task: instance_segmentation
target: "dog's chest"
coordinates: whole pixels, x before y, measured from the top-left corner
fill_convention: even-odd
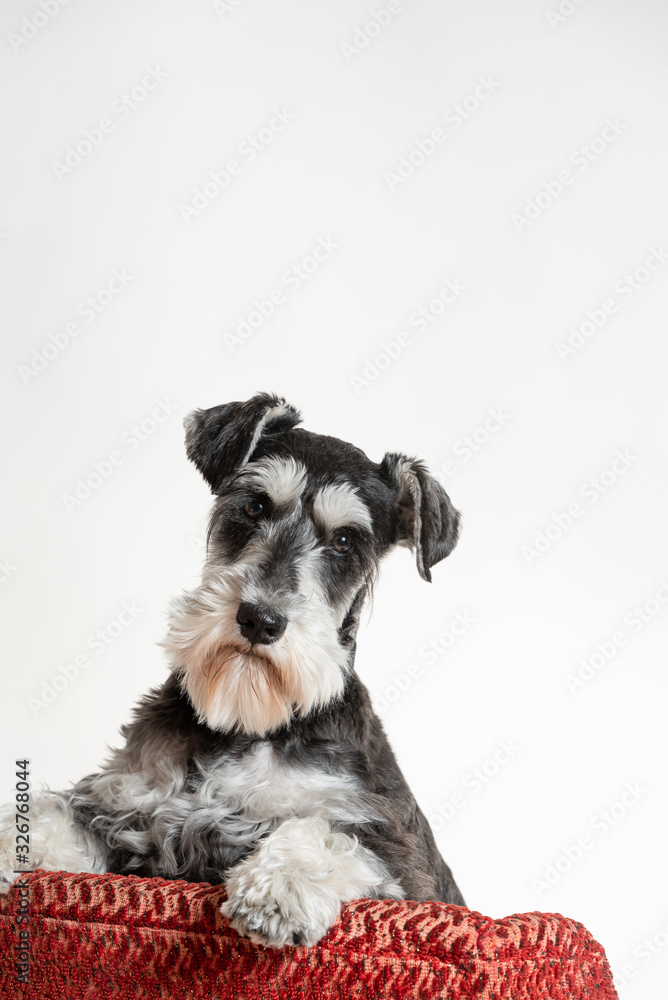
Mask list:
[[[367,821],[370,817],[358,781],[351,775],[328,773],[315,767],[293,765],[274,750],[268,741],[258,743],[253,750],[238,759],[222,761],[205,776],[198,795],[212,795],[227,811],[239,814],[251,822],[269,822],[295,816],[310,816],[319,813],[331,819],[354,823]]]

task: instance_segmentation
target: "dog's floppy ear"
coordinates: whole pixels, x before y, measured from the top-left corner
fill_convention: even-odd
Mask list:
[[[302,421],[300,413],[282,398],[270,393],[258,393],[246,402],[233,402],[202,410],[195,410],[184,419],[187,457],[194,463],[214,492],[219,489],[223,481],[248,461],[261,437],[289,430]]]
[[[380,464],[381,474],[388,483],[395,486],[397,491],[398,531],[397,541],[415,550],[417,567],[420,575],[426,582],[431,582],[430,568],[451,553],[458,539],[460,516],[442,486],[430,473],[422,461],[396,453],[387,453]]]

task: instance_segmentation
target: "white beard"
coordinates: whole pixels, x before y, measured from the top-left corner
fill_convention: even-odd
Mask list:
[[[239,729],[249,734],[262,736],[288,722],[296,710],[305,715],[311,709],[324,705],[342,693],[348,652],[337,640],[337,616],[311,581],[308,587],[309,597],[294,594],[282,602],[289,621],[285,633],[275,643],[252,646],[241,634],[235,618],[240,602],[262,597],[250,592],[244,566],[226,570],[206,569],[200,586],[174,600],[170,609],[168,635],[161,645],[168,651],[173,669],[183,670],[183,684],[200,721],[215,730]]]

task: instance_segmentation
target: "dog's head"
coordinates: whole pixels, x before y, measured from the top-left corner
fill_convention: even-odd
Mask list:
[[[289,721],[294,711],[304,713],[341,695],[350,665],[361,608],[373,584],[381,557],[396,543],[413,549],[421,577],[430,582],[430,568],[449,554],[458,540],[459,516],[442,487],[419,460],[388,452],[379,464],[373,462],[358,448],[339,439],[302,430],[300,412],[277,396],[261,392],[246,402],[235,402],[193,412],[185,421],[187,453],[211,487],[215,500],[209,524],[207,554],[201,585],[174,603],[166,646],[200,719],[214,729],[234,729],[261,736]]]

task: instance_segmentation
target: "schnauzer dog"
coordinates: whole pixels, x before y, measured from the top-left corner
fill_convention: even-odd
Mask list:
[[[32,864],[51,870],[130,874],[225,884],[227,898],[220,909],[239,933],[265,946],[312,945],[333,925],[343,902],[362,897],[440,901],[466,905],[397,763],[367,691],[353,669],[360,612],[376,578],[381,557],[397,543],[414,551],[420,576],[430,582],[430,567],[449,555],[458,539],[459,513],[420,460],[389,452],[376,464],[354,445],[299,428],[300,412],[276,395],[261,392],[250,399],[196,411],[185,419],[187,454],[206,480],[215,498],[207,534],[207,556],[200,585],[173,602],[165,646],[171,661],[170,678],[140,701],[131,723],[120,729],[125,741],[100,772],[86,776],[67,792],[47,792],[33,801],[30,812]],[[0,874],[10,883],[16,870],[14,808],[0,814]]]

